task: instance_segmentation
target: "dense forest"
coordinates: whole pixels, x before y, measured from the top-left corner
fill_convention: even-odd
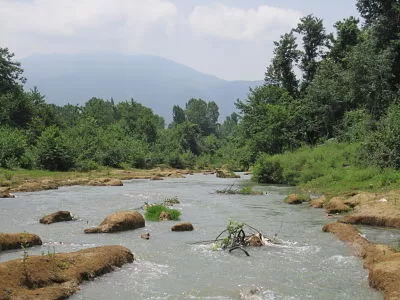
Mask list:
[[[310,182],[326,175],[327,170],[340,168],[338,172],[329,174],[332,181],[346,169],[360,170],[372,168],[376,174],[400,168],[400,4],[398,0],[358,0],[356,4],[363,21],[350,17],[337,22],[334,33],[327,32],[322,19],[312,15],[304,16],[295,28],[281,35],[280,40],[275,42],[274,56],[265,73],[265,84],[249,91],[248,98],[235,102],[239,113],[233,113],[220,124],[218,108],[215,102],[198,99],[189,99],[184,108],[176,105],[171,110],[173,122],[166,127],[163,119],[132,99],[116,103],[112,100],[93,98],[81,106],[47,104],[44,96],[36,88],[28,92],[23,90],[24,79],[22,67],[7,48],[0,48],[0,168],[15,168],[88,171],[103,167],[124,168],[151,168],[158,165],[166,165],[177,168],[207,168],[218,167],[225,164],[236,170],[245,170],[254,167],[255,178],[260,182],[296,184]]]

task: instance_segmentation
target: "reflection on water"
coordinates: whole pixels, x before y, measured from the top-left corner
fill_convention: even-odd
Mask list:
[[[196,174],[183,179],[169,179],[162,181],[137,180],[125,182],[123,187],[68,187],[53,191],[17,194],[16,199],[2,199],[0,207],[0,227],[3,232],[29,231],[40,235],[45,245],[28,250],[30,254],[73,251],[94,246],[117,244],[127,246],[136,256],[135,262],[104,276],[82,285],[82,289],[70,299],[239,299],[240,295],[253,288],[258,289],[257,299],[383,299],[382,295],[368,287],[367,273],[362,267],[362,262],[351,254],[351,250],[333,236],[322,232],[321,228],[328,220],[321,210],[309,209],[306,205],[290,206],[283,203],[283,198],[290,192],[290,188],[277,186],[255,186],[268,193],[260,196],[226,195],[215,194],[216,190],[225,188],[232,184],[240,184],[244,179],[218,179],[213,176]],[[176,207],[182,210],[182,221],[191,221],[196,229],[192,232],[171,232],[170,228],[174,222],[147,222],[146,228],[112,234],[84,235],[83,229],[100,223],[106,215],[119,210],[134,209],[142,206],[144,202],[162,202],[165,198],[177,196],[182,203]],[[193,245],[189,242],[213,239],[223,230],[230,219],[245,222],[261,230],[266,237],[276,235],[284,243],[250,250],[251,257],[247,257],[240,251],[232,254],[212,250],[206,245]],[[61,209],[68,210],[78,217],[78,221],[48,225],[39,224],[38,219],[44,215]],[[21,257],[22,253],[7,251],[0,254],[0,262]],[[150,240],[140,239],[140,233],[151,232]]]

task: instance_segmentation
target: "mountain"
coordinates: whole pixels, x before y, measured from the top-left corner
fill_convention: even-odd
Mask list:
[[[185,103],[191,98],[201,98],[207,101],[215,101],[220,109],[221,120],[235,110],[234,102],[238,99],[245,99],[250,88],[262,84],[262,81],[226,81],[210,75],[202,73],[184,65],[157,56],[112,54],[64,54],[36,55],[25,58],[21,61],[25,76],[28,80],[25,86],[28,90],[36,85],[40,92],[46,96],[46,101],[57,105],[72,104],[83,104],[91,98],[96,97],[107,99],[113,98],[115,102],[133,99],[146,106],[152,108],[154,112],[162,116],[169,122],[172,118],[172,106],[177,104],[184,108]]]

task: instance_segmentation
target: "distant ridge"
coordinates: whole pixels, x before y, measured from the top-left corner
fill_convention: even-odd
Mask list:
[[[140,103],[153,109],[154,112],[164,117],[168,123],[172,117],[172,107],[176,104],[183,106],[191,98],[202,98],[207,101],[214,100],[220,108],[221,119],[233,112],[235,108],[234,103],[238,98],[242,99],[246,98],[250,87],[261,85],[263,81],[227,81],[195,70],[189,67],[161,57],[144,55],[127,55],[111,53],[104,54],[62,54],[36,55],[25,58],[21,62],[28,80],[26,85],[27,89],[37,86],[41,93],[45,95],[47,102],[62,105],[69,103],[74,104],[83,104],[92,97],[97,97],[107,99],[113,98],[115,102],[133,99]]]

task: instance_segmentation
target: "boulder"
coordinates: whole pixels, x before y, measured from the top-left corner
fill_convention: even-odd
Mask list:
[[[193,231],[194,229],[193,225],[192,224],[187,222],[182,222],[184,223],[180,223],[173,225],[175,226],[172,226],[171,230],[174,231]]]
[[[47,215],[45,216],[40,219],[40,223],[45,224],[51,224],[57,222],[61,222],[74,220],[70,212],[68,211],[58,211],[54,213],[49,215]]]
[[[164,179],[164,178],[160,176],[152,176],[150,179],[150,180],[155,181],[165,180]]]
[[[88,185],[93,186],[123,186],[123,182],[119,179],[113,178],[98,178],[88,182]]]
[[[347,205],[343,202],[346,200],[341,197],[335,197],[331,199],[330,199],[328,203],[325,206],[327,213],[331,214],[338,213],[342,213],[347,212],[351,210],[351,207]]]
[[[24,233],[0,233],[0,251],[3,250],[20,249],[23,247],[31,247],[37,245],[42,245],[42,241],[41,241],[40,237],[34,234],[28,233],[22,232]]]
[[[316,208],[323,208],[323,206],[326,200],[326,197],[324,196],[322,196],[316,199],[311,200],[310,205],[311,207]]]
[[[91,228],[83,230],[86,233],[109,233],[121,231],[137,229],[145,226],[145,221],[143,217],[139,212],[135,211],[120,211],[122,212],[117,212],[110,215],[106,217],[98,227]]]
[[[301,204],[304,202],[308,202],[311,200],[309,196],[308,195],[300,194],[291,194],[287,196],[284,201],[287,203],[292,205]]]
[[[167,212],[163,211],[160,213],[159,220],[162,221],[166,221],[171,220],[171,215]]]
[[[20,258],[0,263],[0,299],[25,299],[29,300],[40,299],[52,300],[59,299],[66,299],[80,289],[79,285],[82,281],[89,280],[102,275],[113,271],[125,264],[133,261],[134,257],[130,250],[121,246],[103,246],[101,247],[92,248],[70,253],[59,253],[48,255],[29,256],[25,259]]]

